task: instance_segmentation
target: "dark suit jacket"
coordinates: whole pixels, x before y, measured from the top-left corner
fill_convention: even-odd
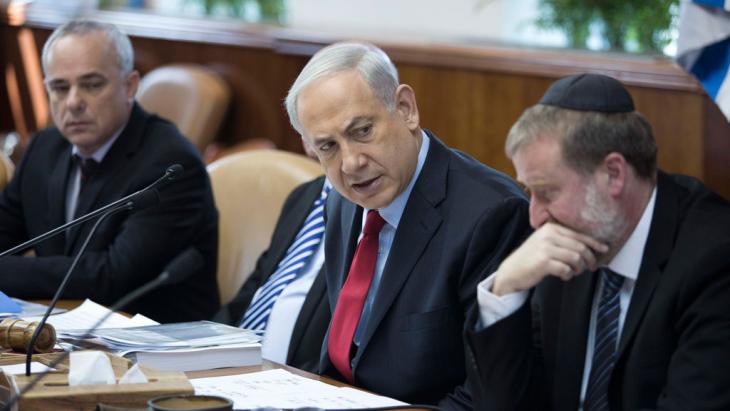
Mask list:
[[[640,270],[622,332],[617,360],[610,382],[609,398],[611,410],[661,409],[666,410],[728,410],[730,406],[730,313],[730,205],[692,178],[659,173],[656,203]],[[471,351],[476,361],[470,361],[470,370],[479,389],[473,389],[479,410],[578,410],[593,291],[597,276],[586,273],[567,283],[555,278],[548,278],[535,289],[531,304],[526,304],[514,314],[479,332],[469,331]]]
[[[246,281],[234,299],[217,313],[213,320],[231,325],[237,326],[241,323],[243,316],[255,293],[273,273],[297,234],[309,213],[316,198],[320,195],[324,182],[324,177],[320,177],[294,189],[285,202],[276,226],[268,249],[258,259],[254,271]],[[324,335],[327,329],[331,315],[326,297],[326,288],[323,265],[308,294],[298,315],[290,342],[286,364],[312,372],[317,372],[319,365],[319,356]]]
[[[76,215],[82,215],[142,188],[159,178],[171,164],[180,163],[185,169],[181,178],[159,189],[160,204],[145,210],[115,214],[100,225],[74,272],[62,298],[73,299],[91,298],[100,303],[110,305],[126,294],[156,277],[170,260],[190,246],[196,246],[205,258],[205,267],[180,284],[161,287],[124,309],[131,312],[140,312],[162,322],[208,319],[219,306],[216,273],[218,219],[206,170],[196,150],[171,123],[146,113],[136,103],[128,122],[100,165],[97,173],[87,179],[84,190],[79,199]],[[12,180],[0,196],[0,248],[6,249],[65,223],[67,182],[72,169],[71,146],[54,127],[42,131],[33,138]],[[52,297],[93,224],[88,221],[79,227],[46,240],[35,247],[36,258],[11,256],[0,259],[0,289],[11,296],[29,299],[46,299]]]
[[[464,154],[448,148],[430,133],[430,146],[425,163],[404,209],[360,345],[354,357],[353,375],[355,385],[408,402],[421,403],[440,403],[445,409],[471,409],[469,394],[462,387],[466,378],[463,339],[465,315],[475,304],[475,287],[485,274],[493,272],[505,256],[522,240],[529,229],[525,196],[510,178],[487,167]],[[327,202],[325,248],[329,304],[333,312],[350,266],[361,227],[362,209],[333,192]],[[326,342],[322,354],[322,372],[337,378],[342,378],[328,359]]]

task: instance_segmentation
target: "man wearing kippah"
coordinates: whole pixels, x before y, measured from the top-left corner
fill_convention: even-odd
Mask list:
[[[584,74],[566,77],[552,84],[538,105],[526,110],[507,136],[506,151],[516,167],[517,177],[531,192],[530,222],[536,231],[477,287],[478,310],[468,332],[468,371],[477,383],[472,391],[477,410],[631,410],[644,409],[681,410],[730,410],[730,244],[730,204],[691,177],[665,174],[656,167],[656,146],[649,123],[635,109],[631,96],[617,80],[601,75]]]

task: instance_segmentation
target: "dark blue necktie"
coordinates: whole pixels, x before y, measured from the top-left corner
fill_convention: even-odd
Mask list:
[[[620,299],[619,291],[625,278],[606,268],[601,269],[603,285],[597,312],[593,356],[583,410],[588,411],[609,410],[608,397],[608,387],[611,373],[615,364],[619,329]]]
[[[92,158],[84,158],[77,154],[76,153],[73,157],[78,166],[80,171],[79,178],[79,193],[82,192],[88,179],[97,171],[99,164],[97,161]]]
[[[324,218],[323,214],[324,204],[331,187],[325,184],[320,196],[316,199],[308,216],[299,232],[275,271],[259,289],[246,311],[240,327],[261,332],[265,331],[269,316],[278,297],[289,284],[296,279],[301,271],[309,262],[320,244],[324,231]]]

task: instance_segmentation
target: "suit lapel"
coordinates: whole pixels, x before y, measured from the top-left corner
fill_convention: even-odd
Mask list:
[[[640,269],[623,328],[619,345],[618,356],[618,362],[636,333],[661,277],[661,273],[671,252],[676,232],[676,217],[679,212],[678,195],[667,181],[667,176],[660,172],[658,178],[657,195],[650,230],[643,256]]]
[[[343,217],[342,221],[347,222],[353,222],[350,224],[343,224],[341,232],[341,242],[346,245],[345,250],[344,260],[340,262],[343,269],[337,273],[342,273],[338,277],[336,285],[339,293],[347,277],[356,247],[358,238],[362,227],[363,209],[350,202],[343,203],[342,211]]]
[[[429,135],[430,139],[429,151],[425,163],[411,192],[394,237],[389,256],[384,268],[368,321],[360,343],[360,347],[354,359],[355,366],[376,330],[390,308],[431,240],[443,221],[436,207],[446,197],[446,185],[449,161],[447,150],[433,135]]]
[[[269,270],[265,278],[262,278],[260,285],[263,285],[273,273],[301,228],[312,207],[312,205],[321,192],[324,182],[323,176],[319,184],[312,184],[307,187],[306,191],[300,199],[301,205],[292,209],[281,222],[287,229],[281,241],[274,245],[270,251],[272,254],[272,259],[275,263]],[[324,269],[324,265],[315,278],[315,280],[306,297],[294,326],[288,350],[287,363],[291,361],[302,340],[303,336],[307,332],[308,319],[312,317],[312,312],[316,307],[318,302],[316,298],[310,298],[310,295],[323,295],[324,287],[324,276],[320,273]]]
[[[321,300],[325,298],[326,286],[325,276],[323,274],[324,267],[322,267],[316,277],[305,299],[295,323],[289,345],[286,364],[292,364],[297,352],[301,348],[305,349],[308,347],[302,347],[304,336],[307,332],[311,321],[314,317],[315,310],[317,310]]]
[[[288,249],[301,229],[312,208],[314,201],[321,193],[324,182],[323,176],[320,183],[316,184],[312,184],[307,187],[299,200],[299,204],[292,208],[290,212],[285,215],[281,222],[283,228],[285,227],[281,240],[276,242],[269,251],[272,257],[273,266],[267,270],[267,275],[261,279],[261,285],[263,285],[271,275],[275,272],[278,265],[284,257]]]
[[[49,182],[48,199],[48,222],[50,227],[56,227],[66,223],[66,196],[71,167],[71,149],[69,145],[58,158],[54,166]]]
[[[362,226],[362,208],[342,197],[336,190],[332,190],[328,197],[325,207],[325,263],[326,291],[330,312],[334,314],[341,289],[348,274],[350,264],[354,254],[355,246]],[[327,340],[329,335],[329,328],[328,328],[320,355],[320,371],[324,373],[333,372],[334,368],[329,360]]]
[[[560,308],[560,317],[558,328],[558,337],[553,394],[556,399],[555,403],[564,405],[564,409],[577,409],[583,375],[590,317],[594,292],[598,278],[594,273],[586,272],[564,284]]]

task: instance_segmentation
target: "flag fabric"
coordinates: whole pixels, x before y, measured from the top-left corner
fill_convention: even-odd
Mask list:
[[[710,97],[715,101],[730,122],[730,0],[682,0],[680,8],[679,33],[677,44],[677,62],[686,70],[698,79]]]

